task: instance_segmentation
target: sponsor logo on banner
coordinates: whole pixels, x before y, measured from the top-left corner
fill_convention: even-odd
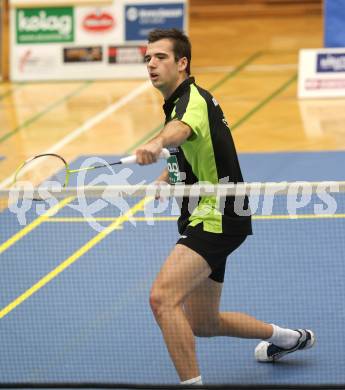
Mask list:
[[[317,55],[317,71],[318,73],[323,72],[345,72],[345,53],[337,53],[331,54],[327,53],[323,54],[323,53]]]
[[[333,89],[345,89],[345,79],[307,79],[305,82],[305,86],[306,90],[310,90]]]
[[[304,49],[300,50],[299,59],[298,84],[298,98],[345,98],[345,48],[323,48],[321,49]]]
[[[44,8],[20,8],[16,9],[16,38],[18,44],[39,43],[72,42],[74,41],[74,12],[72,7],[48,7]]]
[[[125,30],[125,37],[127,41],[139,41],[146,40],[148,34],[152,29],[159,28],[177,28],[182,30],[184,26],[184,19],[185,9],[183,3],[162,3],[160,4],[130,4],[125,6],[125,17],[126,21]]]
[[[98,10],[96,11],[85,16],[85,17],[82,22],[82,27],[85,31],[92,32],[102,32],[114,29],[115,25],[115,21],[113,16],[109,13],[101,11],[102,10]]]
[[[110,46],[108,49],[108,60],[110,64],[137,64],[144,63],[144,58],[146,50],[146,46]]]
[[[18,57],[17,65],[19,73],[24,74],[44,73],[48,73],[52,71],[52,69],[56,68],[57,64],[57,58],[53,55],[48,53],[42,49],[39,51],[34,48],[29,48],[20,53]]]
[[[115,45],[123,43],[123,32],[124,22],[121,17],[122,15],[122,6],[115,0],[113,5],[98,7],[83,6],[76,7],[75,12],[76,36],[75,41],[79,45],[91,46],[100,44],[105,45]]]
[[[94,46],[92,47],[72,47],[63,49],[63,59],[64,63],[73,63],[98,62],[102,62],[103,58],[103,51],[101,46]]]

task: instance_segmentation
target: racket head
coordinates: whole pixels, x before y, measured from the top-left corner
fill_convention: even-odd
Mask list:
[[[68,165],[65,159],[60,155],[53,153],[46,153],[37,155],[28,159],[21,164],[19,166],[15,171],[11,188],[23,191],[23,196],[36,201],[43,201],[50,198],[49,189],[55,188],[56,189],[60,188],[63,189],[68,185],[70,173]]]

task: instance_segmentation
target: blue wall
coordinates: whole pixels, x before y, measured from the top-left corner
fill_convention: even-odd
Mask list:
[[[324,0],[324,47],[345,47],[345,0]]]

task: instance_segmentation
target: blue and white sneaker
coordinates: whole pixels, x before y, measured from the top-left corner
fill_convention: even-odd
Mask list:
[[[272,343],[265,341],[260,342],[255,349],[255,357],[258,362],[273,362],[278,360],[284,356],[295,351],[308,349],[313,347],[316,341],[314,333],[310,330],[304,329],[298,329],[296,330],[300,335],[300,336],[295,346],[289,349],[286,349],[279,347]]]

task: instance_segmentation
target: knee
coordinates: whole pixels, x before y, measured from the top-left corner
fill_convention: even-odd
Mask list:
[[[169,296],[167,292],[160,288],[153,287],[150,293],[150,296],[149,301],[151,309],[156,319],[157,319],[161,318],[164,312],[169,311]]]

